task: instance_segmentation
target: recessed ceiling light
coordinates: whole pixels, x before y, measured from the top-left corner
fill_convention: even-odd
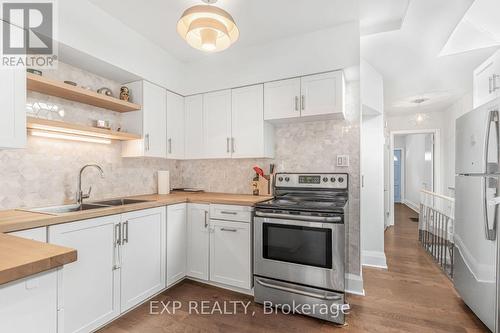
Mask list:
[[[183,14],[179,20],[177,26],[177,31],[182,38],[192,47],[206,52],[216,52],[224,50],[231,46],[239,37],[239,30],[231,15],[219,7],[211,6],[218,0],[202,0],[208,5],[198,5],[188,8]]]

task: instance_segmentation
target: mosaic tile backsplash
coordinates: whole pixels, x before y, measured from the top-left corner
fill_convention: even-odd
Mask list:
[[[350,213],[348,249],[349,263],[348,272],[359,275],[359,126],[357,121],[330,120],[276,125],[275,138],[275,159],[238,159],[174,161],[150,158],[121,158],[121,144],[117,142],[107,145],[47,139],[29,136],[27,147],[21,150],[0,150],[0,210],[21,207],[32,207],[61,204],[74,201],[79,169],[87,163],[97,163],[103,167],[106,176],[102,179],[94,169],[87,169],[83,179],[84,192],[91,184],[93,188],[91,199],[100,199],[112,197],[153,193],[157,191],[156,171],[161,170],[170,170],[172,187],[199,187],[211,192],[251,193],[250,183],[254,174],[252,167],[259,164],[268,173],[269,163],[275,163],[277,171],[300,172],[346,172],[350,174]],[[28,92],[28,103],[46,103],[57,106],[57,112],[37,112],[40,117],[89,125],[96,119],[109,120],[114,128],[120,126],[121,114],[33,92]],[[81,86],[88,86],[95,90],[103,86],[111,88],[116,95],[119,91],[120,84],[65,64],[59,63],[58,71],[44,71],[44,76],[60,80],[76,81]],[[347,108],[352,114],[359,110],[359,84],[349,84],[347,88]],[[336,157],[340,154],[350,155],[350,166],[346,168],[336,168]]]

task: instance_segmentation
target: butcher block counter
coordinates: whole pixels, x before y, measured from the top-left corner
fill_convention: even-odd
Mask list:
[[[41,227],[118,214],[132,211],[164,206],[180,203],[192,203],[221,204],[245,206],[252,206],[259,202],[270,199],[270,197],[235,194],[200,192],[196,193],[184,192],[173,192],[167,195],[160,195],[156,194],[148,195],[132,196],[127,198],[148,200],[144,202],[120,206],[115,206],[75,212],[53,214],[32,212],[26,209],[21,209],[0,211],[0,284],[6,283],[44,271],[58,267],[77,260],[77,254],[75,250],[4,234],[5,233]]]

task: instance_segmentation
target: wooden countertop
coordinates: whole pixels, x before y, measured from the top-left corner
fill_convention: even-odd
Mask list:
[[[73,249],[22,238],[4,234],[0,234],[0,285],[9,282],[39,273],[76,261],[77,257],[77,251]]]
[[[41,227],[116,214],[186,202],[252,206],[259,202],[267,200],[272,197],[235,194],[215,193],[204,192],[200,193],[173,192],[167,195],[148,195],[132,196],[128,198],[148,200],[147,202],[121,206],[107,207],[90,210],[58,214],[37,213],[24,210],[10,210],[0,211],[0,285],[76,261],[77,257],[76,250],[4,234],[5,233]]]

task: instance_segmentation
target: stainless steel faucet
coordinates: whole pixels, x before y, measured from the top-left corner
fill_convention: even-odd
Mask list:
[[[87,164],[81,168],[79,173],[77,189],[76,198],[77,203],[81,205],[83,201],[83,199],[85,199],[89,198],[92,190],[92,189],[91,185],[89,188],[88,193],[84,194],[81,188],[82,184],[82,175],[84,170],[88,167],[93,167],[99,170],[102,179],[103,177],[104,179],[104,174],[103,170],[99,165],[95,164]]]

